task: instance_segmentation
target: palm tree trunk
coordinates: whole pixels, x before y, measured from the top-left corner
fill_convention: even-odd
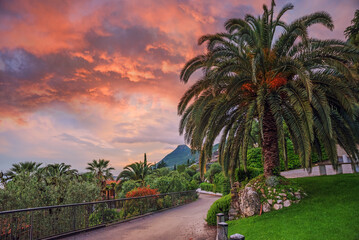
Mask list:
[[[262,154],[264,157],[264,175],[267,179],[269,176],[278,175],[279,173],[279,156],[278,139],[276,122],[272,113],[269,106],[266,104],[265,108],[265,112],[263,118],[263,135],[262,150]]]

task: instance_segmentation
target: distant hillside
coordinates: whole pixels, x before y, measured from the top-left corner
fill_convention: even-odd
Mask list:
[[[190,161],[194,161],[193,160],[197,162],[199,158],[199,153],[193,154],[191,154],[191,149],[186,145],[178,145],[176,149],[164,157],[160,162],[164,161],[166,163],[167,167],[173,168],[174,165],[177,165],[186,164],[188,159],[190,159]],[[213,151],[216,151],[218,148],[218,144],[217,144],[213,146]]]

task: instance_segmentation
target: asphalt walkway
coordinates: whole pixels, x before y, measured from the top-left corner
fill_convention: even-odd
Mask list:
[[[138,239],[145,240],[215,240],[216,228],[207,226],[205,219],[208,210],[212,203],[220,197],[215,196],[200,194],[199,199],[196,201],[185,205],[130,221],[91,231],[64,238],[64,240],[130,240],[136,240]]]

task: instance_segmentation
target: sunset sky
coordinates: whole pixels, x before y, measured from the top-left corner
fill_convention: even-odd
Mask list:
[[[186,0],[75,0],[38,1],[32,0],[0,0],[0,170],[6,171],[13,163],[24,161],[34,161],[47,163],[64,162],[82,171],[91,160],[101,158],[110,160],[117,173],[126,165],[132,162],[142,160],[145,151],[150,162],[158,162],[179,144],[183,144],[183,137],[178,134],[177,104],[184,91],[194,82],[195,78],[185,85],[179,81],[179,71],[186,61],[203,51],[202,47],[197,46],[197,39],[204,34],[224,31],[223,24],[227,18],[242,17],[248,13],[256,15],[261,14],[263,3],[270,4],[269,0],[254,1],[248,0],[208,0],[204,1]],[[335,28],[332,32],[322,27],[311,27],[310,36],[323,39],[330,38],[344,39],[343,31],[349,24],[359,6],[359,0],[307,0],[285,1],[281,0],[276,2],[279,7],[291,1],[296,7],[285,16],[286,21],[317,11],[328,11],[333,18]]]

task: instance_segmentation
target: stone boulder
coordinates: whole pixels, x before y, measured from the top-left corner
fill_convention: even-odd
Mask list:
[[[286,202],[285,200],[283,204],[284,206],[285,207],[289,207],[291,205],[291,201],[290,200],[286,200]]]
[[[276,210],[282,209],[283,207],[283,205],[281,204],[274,204],[273,208]]]
[[[271,205],[268,203],[264,203],[263,206],[262,211],[263,209],[263,212],[267,213],[265,212],[270,212],[271,210]]]
[[[240,197],[240,209],[241,215],[243,215],[245,217],[256,215],[258,215],[260,212],[260,208],[261,204],[260,202],[260,198],[258,194],[253,187],[245,187],[242,191]]]

